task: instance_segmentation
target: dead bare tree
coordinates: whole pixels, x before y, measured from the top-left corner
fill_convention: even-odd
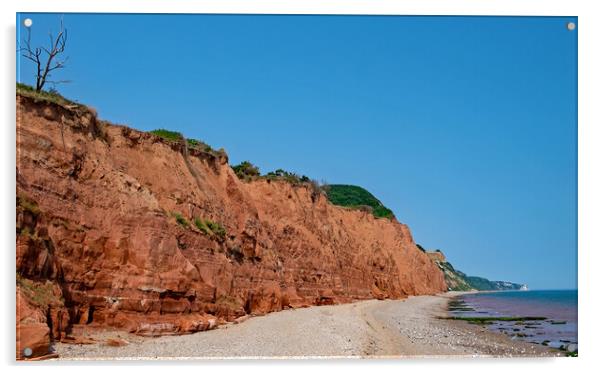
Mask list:
[[[68,81],[50,81],[51,73],[55,70],[64,68],[68,58],[60,59],[58,56],[64,53],[67,39],[67,31],[64,27],[62,19],[59,32],[55,38],[51,31],[49,34],[50,40],[50,44],[49,48],[43,47],[38,47],[32,48],[31,43],[31,27],[26,28],[28,31],[27,38],[24,42],[24,47],[21,48],[22,56],[33,62],[36,66],[36,72],[35,76],[36,80],[35,92],[40,92],[47,83],[55,84],[64,83]]]

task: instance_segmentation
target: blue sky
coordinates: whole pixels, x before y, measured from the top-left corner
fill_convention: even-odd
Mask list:
[[[577,31],[568,31],[565,23],[578,21],[573,17],[409,17],[381,16],[103,15],[66,14],[68,67],[53,77],[72,81],[56,88],[66,96],[95,107],[102,118],[144,130],[167,128],[227,150],[232,164],[248,159],[266,172],[280,167],[332,183],[356,184],[368,189],[394,211],[399,220],[409,225],[417,242],[428,248],[441,248],[455,267],[471,275],[528,283],[531,288],[576,288],[577,252],[576,234],[577,68]],[[59,14],[21,14],[17,16],[17,38],[24,33],[23,18],[32,18],[33,44],[46,43],[49,31],[58,29]],[[33,65],[24,59],[18,63],[17,80],[33,83]]]

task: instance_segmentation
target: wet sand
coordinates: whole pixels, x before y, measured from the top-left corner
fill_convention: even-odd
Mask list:
[[[61,360],[98,359],[251,358],[361,357],[367,358],[422,357],[458,357],[485,356],[504,357],[563,356],[562,352],[551,348],[515,340],[503,334],[488,331],[486,327],[469,324],[463,321],[439,319],[447,315],[447,304],[450,298],[459,294],[451,292],[435,296],[417,296],[402,300],[372,300],[333,306],[324,306],[287,310],[253,318],[239,324],[228,324],[214,330],[189,335],[149,338],[116,331],[106,331],[90,335],[100,343],[83,345],[57,343],[54,347]],[[120,347],[107,346],[104,342],[112,337],[126,340],[130,344]]]

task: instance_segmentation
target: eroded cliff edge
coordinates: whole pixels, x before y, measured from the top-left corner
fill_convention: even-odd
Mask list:
[[[98,121],[94,113],[84,107],[70,107],[17,95],[17,355],[21,358],[24,347],[32,347],[34,356],[47,354],[49,341],[77,336],[83,329],[113,327],[144,335],[179,334],[209,329],[247,314],[260,314],[292,307],[338,303],[371,298],[401,298],[409,295],[438,293],[448,289],[441,271],[415,244],[407,226],[392,219],[378,219],[368,212],[346,209],[330,204],[324,195],[306,186],[295,186],[283,181],[260,180],[244,183],[237,178],[224,155],[190,149],[183,143],[169,142],[151,134]],[[194,224],[195,219],[219,223],[226,230],[224,235],[204,232]]]

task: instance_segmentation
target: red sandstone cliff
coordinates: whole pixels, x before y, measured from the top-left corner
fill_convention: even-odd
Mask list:
[[[416,248],[408,227],[393,220],[374,218],[371,214],[332,206],[324,195],[281,181],[262,180],[246,183],[239,181],[227,163],[227,157],[195,150],[187,151],[183,145],[124,127],[99,123],[93,113],[81,107],[70,108],[17,95],[17,357],[21,357],[24,347],[33,347],[33,357],[47,353],[50,340],[76,335],[81,328],[112,327],[148,335],[189,333],[213,328],[216,324],[248,314],[259,314],[291,307],[347,302],[371,298],[400,298],[408,295],[437,293],[447,289],[441,270],[422,252]],[[172,213],[179,212],[191,223],[197,217],[221,223],[226,230],[225,237],[204,235],[193,223],[187,227],[177,223]]]

